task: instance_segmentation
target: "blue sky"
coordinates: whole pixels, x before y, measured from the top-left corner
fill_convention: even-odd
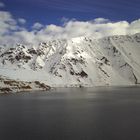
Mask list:
[[[18,42],[27,43],[32,44],[33,43],[37,44],[44,41],[52,39],[70,39],[75,37],[86,36],[92,36],[95,38],[101,38],[106,36],[119,35],[134,34],[140,32],[140,0],[0,0],[0,44],[5,44],[9,43],[14,44]]]
[[[5,5],[6,6],[0,9],[2,10],[6,10],[10,12],[15,18],[24,18],[28,21],[27,24],[29,25],[35,22],[39,22],[43,24],[55,24],[60,25],[62,17],[68,18],[70,19],[74,18],[81,21],[91,20],[100,17],[109,19],[112,21],[118,21],[125,20],[129,22],[139,18],[140,16],[140,0],[1,0]]]

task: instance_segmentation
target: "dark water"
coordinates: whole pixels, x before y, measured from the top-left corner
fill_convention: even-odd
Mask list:
[[[20,94],[0,96],[0,140],[140,140],[140,88],[136,87],[116,88],[105,88],[81,88],[54,89],[49,92],[39,92]]]

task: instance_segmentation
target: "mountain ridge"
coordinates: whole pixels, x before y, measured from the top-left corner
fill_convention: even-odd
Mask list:
[[[0,47],[0,75],[6,76],[15,80],[19,79],[23,81],[39,81],[47,84],[53,87],[57,87],[82,86],[95,86],[131,85],[139,84],[140,82],[140,46],[140,33],[133,35],[120,35],[105,37],[100,39],[96,39],[93,37],[79,37],[67,40],[66,39],[58,40],[54,40],[40,43],[38,46],[27,47],[26,45],[18,44],[14,47]]]

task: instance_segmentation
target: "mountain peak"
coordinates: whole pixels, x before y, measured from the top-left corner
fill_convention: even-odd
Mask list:
[[[98,39],[91,37],[81,37],[73,38],[68,40],[64,39],[52,40],[40,43],[38,46],[29,46],[21,44],[16,44],[15,47],[0,47],[0,75],[7,76],[11,78],[25,80],[38,80],[48,83],[53,86],[76,86],[80,85],[84,86],[107,85],[132,85],[140,82],[140,55],[140,34],[133,35],[111,36]],[[21,73],[24,76],[20,76]],[[20,74],[15,75],[19,72]],[[28,75],[28,78],[25,76]],[[6,71],[3,70],[6,69]]]

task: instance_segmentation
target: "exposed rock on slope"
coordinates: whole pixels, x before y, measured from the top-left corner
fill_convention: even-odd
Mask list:
[[[16,80],[12,80],[5,77],[0,77],[0,93],[4,93],[17,92],[24,91],[39,90],[48,90],[51,88],[43,83],[38,82],[40,81],[30,82],[25,82]]]

